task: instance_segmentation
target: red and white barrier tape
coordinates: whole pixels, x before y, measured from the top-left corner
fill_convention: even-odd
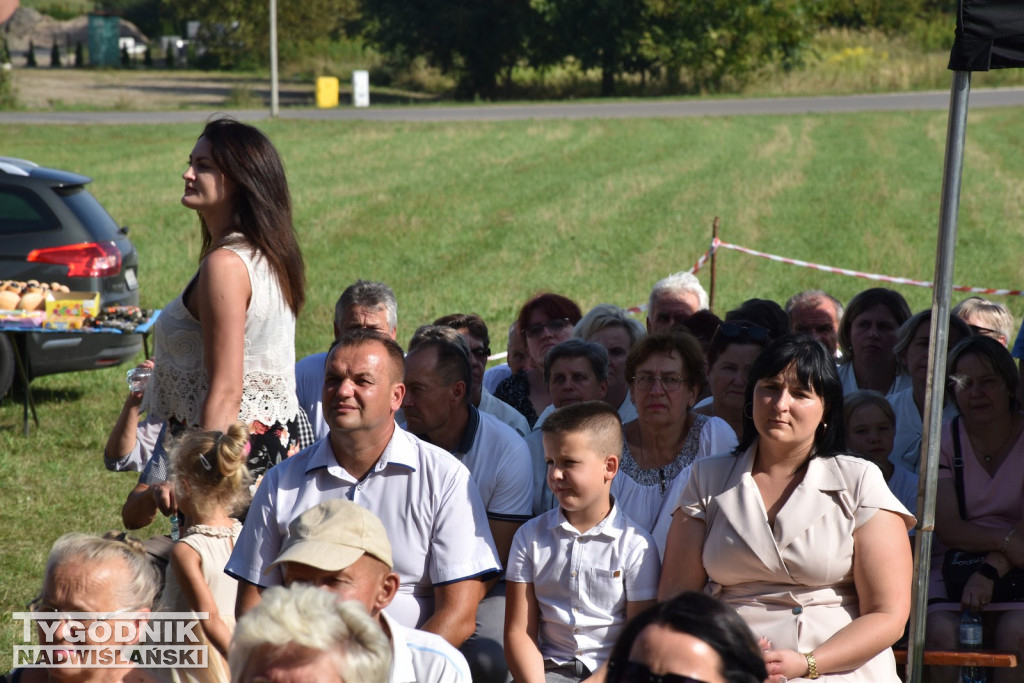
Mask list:
[[[695,275],[719,248],[732,250],[782,263],[804,267],[826,272],[885,282],[929,288],[933,287],[933,282],[858,271],[830,266],[776,255],[721,241],[715,236],[710,247],[687,272]],[[951,289],[961,292],[1005,296],[1024,296],[1024,290],[1016,290],[996,288],[986,288],[955,285]],[[648,305],[645,303],[623,309],[628,313],[636,315],[646,312]],[[503,358],[508,354],[501,353],[490,356],[489,361]]]
[[[791,258],[783,257],[725,242],[715,237],[710,254],[719,248],[729,249],[783,263],[805,267],[827,272],[857,277],[876,281],[930,288],[935,284],[930,281],[923,281],[828,266]],[[959,285],[953,285],[952,290],[961,292],[1007,296],[1024,296],[1024,290],[1018,290],[974,287]]]

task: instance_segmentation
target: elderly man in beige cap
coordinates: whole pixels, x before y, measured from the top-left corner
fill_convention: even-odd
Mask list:
[[[391,643],[393,658],[389,681],[393,683],[471,683],[466,658],[443,638],[435,634],[403,626],[387,616],[383,610],[390,604],[399,587],[399,575],[393,571],[391,546],[383,523],[369,510],[348,500],[336,499],[321,503],[300,515],[290,523],[288,537],[271,567],[282,566],[285,585],[302,582],[328,590],[344,600],[354,600],[362,604],[373,618],[377,619]]]

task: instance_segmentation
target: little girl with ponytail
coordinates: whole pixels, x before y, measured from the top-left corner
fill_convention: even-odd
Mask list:
[[[180,540],[174,544],[167,569],[163,601],[165,612],[209,612],[209,618],[200,622],[208,642],[225,657],[235,624],[234,616],[237,582],[223,571],[241,529],[241,523],[234,517],[249,504],[250,475],[246,466],[249,430],[243,423],[237,422],[225,431],[194,431],[182,437],[170,455],[171,473],[179,514],[183,516]],[[217,655],[210,650],[211,664]]]

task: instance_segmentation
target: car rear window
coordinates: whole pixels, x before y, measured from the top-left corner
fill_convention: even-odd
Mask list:
[[[90,233],[95,241],[113,241],[121,238],[120,227],[106,211],[94,196],[81,186],[64,188],[55,188],[55,190],[69,208]]]
[[[21,187],[0,185],[0,235],[12,235],[57,230],[60,226],[57,219],[42,200],[33,192]]]

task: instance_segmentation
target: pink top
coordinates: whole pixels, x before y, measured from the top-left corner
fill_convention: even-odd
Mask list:
[[[961,451],[964,462],[964,485],[967,519],[980,526],[992,528],[1006,528],[1014,526],[1024,518],[1024,432],[996,471],[994,477],[987,472],[974,452],[962,419],[959,424]],[[951,428],[952,421],[944,422],[940,451],[940,468],[938,474],[939,479],[954,480],[953,462],[954,452]],[[957,501],[950,501],[951,506]]]
[[[993,476],[987,472],[974,452],[962,419],[959,425],[961,452],[964,462],[963,473],[967,520],[980,526],[991,528],[1009,528],[1024,519],[1024,432],[1018,439]],[[946,594],[942,573],[943,559],[948,548],[937,535],[934,539],[929,580],[929,599],[944,598]],[[953,466],[954,449],[950,421],[943,423],[938,478],[955,481]],[[992,603],[985,606],[985,611],[996,611],[1021,608],[1021,603]],[[959,603],[932,603],[928,610],[960,609]],[[955,500],[937,502],[942,505],[958,506]]]

